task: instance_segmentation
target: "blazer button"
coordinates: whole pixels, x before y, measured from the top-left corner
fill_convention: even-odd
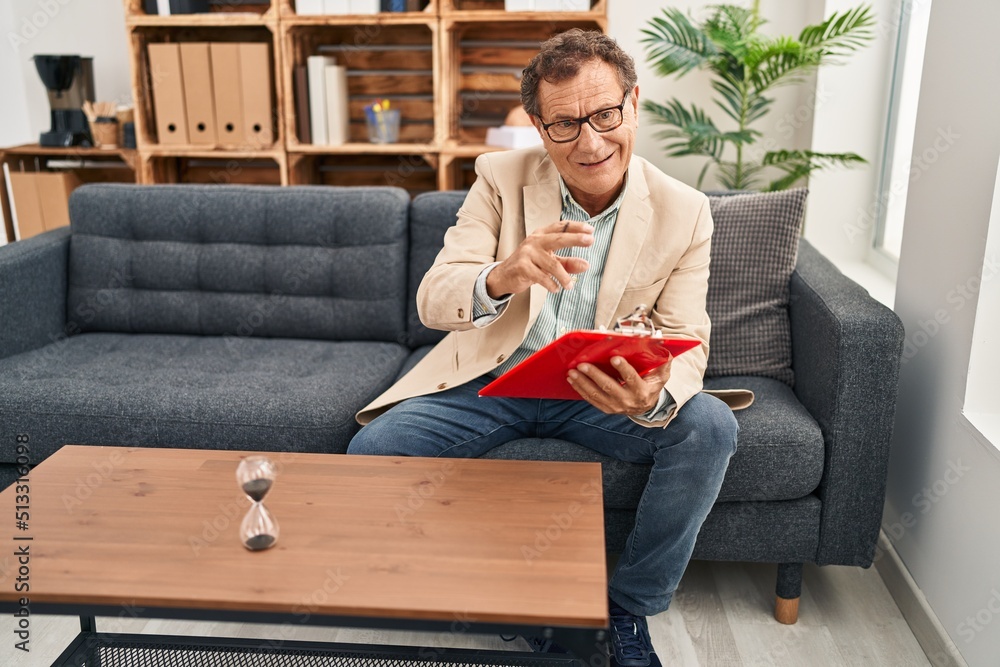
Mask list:
[[[448,383],[440,383],[437,387],[438,390],[442,390],[446,388],[447,384]]]
[[[505,358],[506,357],[502,354],[497,357],[496,362],[497,364],[502,363]]]
[[[463,319],[464,319],[464,309],[460,308],[459,308],[457,312],[458,318]]]

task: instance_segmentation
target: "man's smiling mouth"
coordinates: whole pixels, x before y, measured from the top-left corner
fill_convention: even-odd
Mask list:
[[[586,167],[591,167],[600,165],[605,163],[613,157],[613,152],[612,154],[607,156],[607,157],[602,159],[595,162],[580,162],[579,165]]]

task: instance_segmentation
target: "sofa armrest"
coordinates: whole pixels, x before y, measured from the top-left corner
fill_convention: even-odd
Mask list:
[[[796,395],[822,428],[825,444],[824,472],[818,492],[822,502],[820,540],[816,560],[817,564],[871,565],[883,512],[890,441],[894,423],[898,375],[904,335],[903,325],[895,313],[871,297],[864,289],[838,271],[826,258],[804,240],[800,244],[797,266],[790,281],[790,312]]]
[[[70,228],[64,227],[7,246],[0,250],[0,342],[0,358],[5,358],[41,347],[65,337],[66,318],[67,268],[70,237]]]

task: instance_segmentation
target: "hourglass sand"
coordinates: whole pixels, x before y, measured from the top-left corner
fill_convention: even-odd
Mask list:
[[[236,472],[237,480],[244,492],[251,499],[252,504],[241,524],[240,537],[245,547],[251,551],[264,550],[274,545],[279,535],[279,526],[262,501],[273,485],[277,474],[274,464],[266,456],[249,456],[241,461]]]

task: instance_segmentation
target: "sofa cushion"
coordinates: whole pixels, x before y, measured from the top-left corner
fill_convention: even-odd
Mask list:
[[[706,388],[720,389],[741,387],[753,390],[758,398],[749,408],[735,412],[740,429],[737,452],[731,460],[718,501],[772,501],[796,499],[809,495],[818,487],[823,472],[824,448],[821,430],[786,384],[773,379],[741,376],[706,380]],[[602,463],[606,508],[635,509],[645,486],[651,466],[630,463],[610,458],[574,443],[548,439],[520,439],[500,446],[488,453],[485,458],[540,460],[596,461]]]
[[[402,342],[405,337],[408,194],[399,188],[272,187],[256,186],[138,186],[107,184],[81,187],[71,195],[70,208],[73,232],[69,260],[68,319],[72,331],[92,331],[311,338],[334,340],[372,340]]]
[[[407,315],[408,343],[412,348],[439,342],[447,333],[443,331],[429,329],[421,323],[416,307],[416,294],[420,283],[426,273],[431,267],[443,244],[445,232],[456,223],[458,213],[467,195],[466,191],[441,192],[423,193],[414,198],[410,211],[410,237],[409,272],[407,294],[408,311]]]
[[[16,432],[30,435],[33,460],[40,461],[65,444],[123,445],[343,453],[357,429],[354,413],[387,388],[410,351],[398,344],[379,342],[339,342],[265,338],[101,333],[91,333],[70,337],[35,351],[0,360],[0,438],[12,443]]]
[[[790,324],[788,313],[789,282],[795,264],[806,193],[805,188],[780,192],[710,196],[710,204],[715,226],[713,235],[707,308],[712,324],[709,355],[706,376],[754,375],[774,378],[791,385],[793,381]]]

